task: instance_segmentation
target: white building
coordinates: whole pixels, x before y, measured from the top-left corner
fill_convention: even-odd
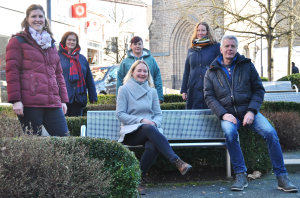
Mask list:
[[[32,4],[39,4],[43,6],[47,16],[50,14],[46,11],[51,9],[51,26],[57,46],[60,41],[63,34],[68,31],[75,31],[79,36],[79,43],[81,47],[81,53],[86,56],[91,66],[105,66],[114,64],[114,55],[111,57],[105,55],[105,49],[112,37],[118,37],[118,42],[128,47],[128,43],[133,36],[140,36],[144,41],[145,47],[149,48],[149,33],[148,28],[151,21],[151,9],[144,1],[138,0],[81,0],[83,1],[74,0],[0,0],[0,7],[0,38],[0,69],[1,71],[0,82],[5,85],[5,49],[9,39],[14,34],[21,31],[21,23],[25,16],[26,9]],[[86,3],[87,13],[86,18],[72,18],[72,5],[79,3]],[[2,92],[2,99],[4,94]]]

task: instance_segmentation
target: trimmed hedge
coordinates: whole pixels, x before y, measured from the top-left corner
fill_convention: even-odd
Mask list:
[[[300,89],[300,73],[296,73],[298,74],[292,74],[281,78],[276,81],[291,81],[292,85],[295,84],[297,84],[295,85],[299,88],[297,89]]]
[[[0,138],[0,187],[0,196],[4,195],[10,197],[10,195],[25,197],[105,197],[113,198],[134,197],[138,195],[137,188],[140,181],[140,174],[139,163],[134,154],[119,143],[101,139],[89,138],[67,137],[60,138],[50,137],[51,138],[29,137],[24,136],[20,138]]]

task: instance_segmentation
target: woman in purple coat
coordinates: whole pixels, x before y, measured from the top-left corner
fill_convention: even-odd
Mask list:
[[[42,6],[33,4],[26,11],[26,16],[21,25],[23,30],[11,38],[6,49],[6,75],[7,83],[8,101],[13,104],[13,109],[22,125],[24,132],[39,135],[41,134],[42,124],[50,135],[59,136],[65,136],[69,135],[66,121],[64,115],[67,110],[68,97],[59,57],[56,48],[49,25],[45,17],[45,13]]]
[[[208,108],[204,100],[203,84],[206,71],[212,62],[220,53],[220,44],[216,42],[214,37],[210,28],[206,22],[200,22],[195,26],[194,31],[191,37],[191,46],[188,51],[188,54],[186,59],[184,72],[182,84],[181,89],[182,98],[187,101],[186,108],[189,109],[204,109]]]

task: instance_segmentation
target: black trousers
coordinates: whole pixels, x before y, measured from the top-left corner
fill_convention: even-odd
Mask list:
[[[149,170],[157,158],[159,153],[160,153],[165,157],[172,163],[173,163],[180,157],[178,157],[170,146],[168,141],[164,135],[160,133],[156,127],[152,125],[146,124],[141,125],[136,131],[128,134],[126,134],[124,139],[123,144],[128,145],[134,146],[139,145],[143,145],[145,146],[145,150],[141,158],[140,163],[140,167],[142,171],[142,174],[146,174]]]

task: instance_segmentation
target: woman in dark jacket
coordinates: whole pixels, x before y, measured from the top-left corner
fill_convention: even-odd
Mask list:
[[[80,49],[78,35],[74,32],[66,32],[63,36],[60,43],[59,50],[59,54],[63,71],[65,81],[67,88],[69,99],[68,107],[67,116],[82,116],[83,110],[87,103],[87,91],[88,89],[89,100],[91,104],[97,101],[97,95],[94,80],[87,59],[80,53]]]
[[[13,104],[13,109],[22,125],[24,132],[40,135],[42,127],[43,124],[50,135],[61,136],[69,135],[68,129],[64,115],[67,110],[68,97],[59,57],[57,52],[49,25],[45,17],[45,13],[42,6],[33,4],[26,11],[26,16],[21,25],[24,30],[13,36],[8,43],[6,50],[6,75],[7,83],[8,101]]]
[[[189,50],[188,49],[188,54],[186,59],[184,72],[182,84],[181,89],[182,99],[187,100],[186,109],[204,109],[208,108],[204,100],[203,86],[204,78],[206,71],[211,63],[220,53],[220,44],[216,42],[208,25],[206,22],[200,22],[195,26],[194,31],[191,38],[191,46]]]

